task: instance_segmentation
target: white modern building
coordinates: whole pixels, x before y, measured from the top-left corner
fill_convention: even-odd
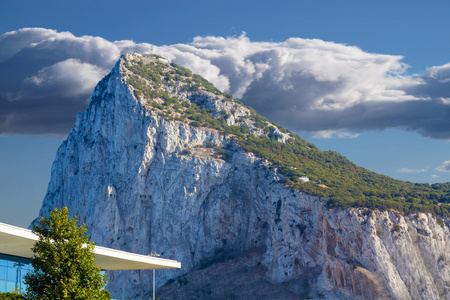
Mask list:
[[[31,270],[30,259],[33,255],[32,248],[38,237],[29,230],[6,224],[0,222],[0,292],[9,292],[16,288],[23,289],[23,277]],[[96,264],[100,266],[102,270],[126,270],[149,269],[174,269],[181,268],[181,263],[177,261],[116,250],[103,247],[95,246],[94,251]]]

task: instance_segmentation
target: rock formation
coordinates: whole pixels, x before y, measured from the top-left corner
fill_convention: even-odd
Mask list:
[[[450,299],[450,241],[449,220],[436,219],[429,214],[419,213],[404,216],[395,211],[383,211],[360,208],[326,208],[327,199],[308,195],[286,187],[281,176],[269,162],[243,150],[228,134],[215,128],[201,126],[193,119],[184,119],[176,112],[192,108],[189,103],[196,103],[215,117],[222,116],[227,126],[239,125],[256,135],[267,134],[282,143],[291,137],[274,124],[269,131],[261,130],[250,118],[251,110],[212,90],[186,88],[184,69],[178,75],[173,72],[176,68],[157,57],[129,54],[122,57],[111,72],[96,87],[87,110],[78,114],[75,125],[57,152],[47,192],[39,216],[47,216],[53,208],[67,206],[88,228],[93,241],[98,245],[144,254],[157,251],[162,257],[181,261],[181,270],[157,270],[158,297],[165,299],[278,299],[319,298],[358,299]],[[109,289],[114,298],[139,298],[151,295],[152,271],[110,272]],[[133,67],[150,63],[162,69],[172,81],[156,78],[163,94],[151,94],[158,90],[141,87],[143,77]],[[165,113],[175,96],[181,105],[172,104],[171,114]],[[165,65],[172,67],[171,72],[165,70]],[[157,100],[147,101],[150,96]]]

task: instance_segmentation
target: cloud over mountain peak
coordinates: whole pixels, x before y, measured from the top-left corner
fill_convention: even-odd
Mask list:
[[[137,44],[129,40],[111,42],[99,37],[85,36],[77,37],[70,33],[41,28],[26,28],[0,35],[0,75],[3,79],[0,83],[0,133],[25,134],[66,134],[73,123],[77,112],[85,108],[95,83],[108,73],[121,53],[128,52],[153,53],[163,55],[201,75],[225,92],[229,92],[267,117],[295,131],[326,132],[356,132],[373,129],[398,128],[416,131],[425,136],[442,139],[450,139],[450,125],[447,116],[450,111],[450,64],[429,68],[424,74],[408,75],[401,56],[369,53],[357,47],[314,39],[291,38],[281,42],[252,42],[245,34],[235,37],[195,37],[191,43],[157,46],[145,43]],[[337,136],[330,134],[323,137]]]

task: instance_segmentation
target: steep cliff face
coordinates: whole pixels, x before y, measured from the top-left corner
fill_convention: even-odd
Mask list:
[[[270,167],[268,162],[242,150],[229,134],[196,124],[194,120],[184,120],[179,112],[184,110],[173,105],[174,118],[163,114],[163,102],[150,105],[143,97],[153,90],[139,90],[139,84],[129,84],[134,79],[129,62],[155,58],[144,58],[138,55],[127,55],[118,62],[110,74],[99,83],[94,92],[87,110],[79,114],[75,124],[56,156],[47,193],[39,215],[46,217],[53,208],[67,206],[88,228],[93,240],[99,245],[144,254],[159,252],[162,257],[182,261],[182,270],[157,270],[157,282],[161,295],[170,298],[231,298],[246,299],[253,295],[262,298],[328,297],[347,298],[437,299],[450,297],[450,233],[447,225],[426,214],[419,213],[405,217],[393,211],[385,212],[356,209],[325,208],[326,200],[288,189],[275,169]],[[227,114],[226,125],[244,124],[252,134],[267,134],[283,143],[290,138],[275,125],[265,133],[246,117],[250,115],[247,108],[238,106],[212,91],[195,92],[184,87],[181,74],[176,83],[161,82],[166,98],[176,97],[186,102],[200,102],[213,114]],[[108,288],[115,298],[139,298],[151,291],[151,272],[135,271],[131,272],[111,272]]]

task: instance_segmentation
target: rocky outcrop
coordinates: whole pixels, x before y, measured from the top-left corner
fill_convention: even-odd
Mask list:
[[[169,299],[192,298],[236,298],[287,299],[303,297],[357,299],[450,299],[450,235],[448,224],[425,214],[402,216],[394,211],[383,212],[364,209],[327,209],[325,200],[288,189],[274,170],[252,154],[242,151],[228,136],[213,129],[193,126],[186,122],[166,119],[145,107],[126,83],[123,73],[123,65],[126,58],[122,58],[107,77],[100,82],[93,93],[88,109],[77,116],[76,123],[59,149],[53,165],[50,183],[39,216],[47,216],[53,208],[67,206],[88,228],[93,241],[99,245],[144,254],[155,252],[166,258],[182,261],[182,270],[157,270],[157,283],[160,295]],[[147,271],[110,272],[109,289],[115,298],[139,298],[151,291],[151,272]],[[217,153],[218,147],[227,153],[226,157]]]

